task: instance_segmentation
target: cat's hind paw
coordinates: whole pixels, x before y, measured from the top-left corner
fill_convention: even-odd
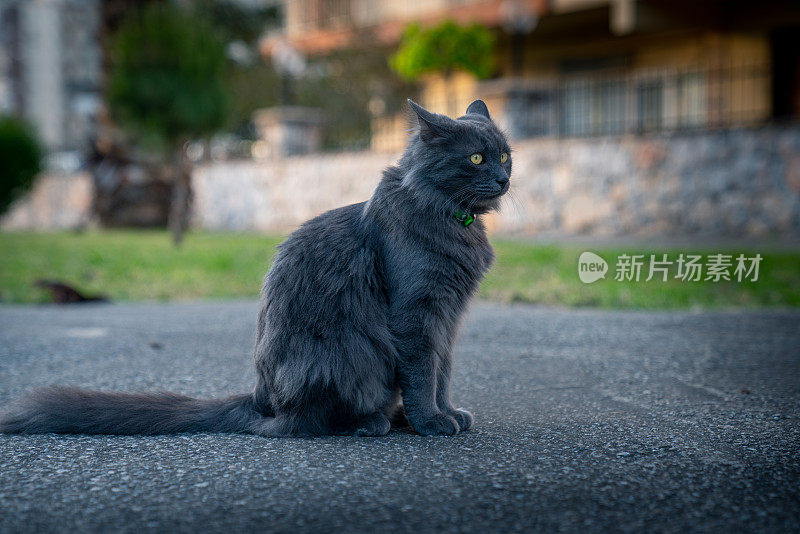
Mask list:
[[[354,436],[373,437],[386,435],[390,431],[391,424],[388,418],[382,413],[375,413],[359,422],[353,431]]]

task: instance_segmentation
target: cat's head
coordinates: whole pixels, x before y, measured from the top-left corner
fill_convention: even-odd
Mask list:
[[[456,119],[430,112],[409,99],[410,105],[417,117],[419,126],[418,133],[412,137],[403,162],[407,168],[403,183],[448,210],[463,210],[473,213],[482,213],[498,208],[500,197],[508,191],[512,165],[510,148],[505,136],[493,122],[484,101],[478,100],[471,103],[463,116]]]

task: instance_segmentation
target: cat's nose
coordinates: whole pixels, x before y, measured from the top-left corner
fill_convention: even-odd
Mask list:
[[[496,181],[501,187],[501,188],[506,186],[509,182],[509,178],[507,177],[503,177],[501,178],[497,178]]]

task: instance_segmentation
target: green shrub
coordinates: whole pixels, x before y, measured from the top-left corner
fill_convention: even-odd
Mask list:
[[[494,37],[490,30],[480,25],[462,26],[453,21],[445,21],[434,27],[425,29],[416,23],[409,25],[405,32],[399,49],[390,61],[392,68],[405,79],[414,80],[427,73],[440,72],[446,76],[457,70],[469,72],[479,78],[485,78],[491,75],[494,69],[493,53]]]
[[[39,171],[42,152],[37,140],[26,126],[16,119],[9,117],[0,117],[0,215],[6,211],[12,202],[30,189],[36,175]]]

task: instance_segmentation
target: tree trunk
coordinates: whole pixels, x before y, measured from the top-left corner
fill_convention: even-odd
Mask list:
[[[174,178],[168,223],[174,245],[180,248],[188,223],[188,215],[191,169],[191,165],[186,155],[182,147],[176,151],[173,160],[173,174]]]

